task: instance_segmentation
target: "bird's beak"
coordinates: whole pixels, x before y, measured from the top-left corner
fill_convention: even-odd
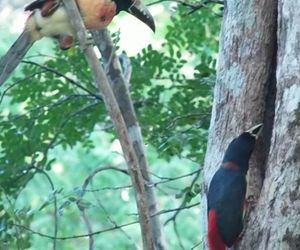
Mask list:
[[[154,32],[155,32],[155,23],[153,17],[149,11],[144,4],[142,4],[141,0],[133,0],[133,4],[128,8],[127,12],[131,14],[143,22]]]
[[[256,125],[245,132],[248,132],[249,133],[257,139],[257,138],[262,130],[263,124],[264,123],[259,123],[261,124]]]

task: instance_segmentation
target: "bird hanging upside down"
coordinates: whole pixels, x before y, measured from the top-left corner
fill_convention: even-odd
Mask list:
[[[1,58],[0,63],[0,86],[1,86],[25,55],[34,42],[44,37],[51,37],[57,40],[61,49],[67,49],[71,47],[73,43],[75,32],[68,17],[68,15],[61,0],[37,0],[25,7],[25,10],[31,12],[25,24],[25,27],[23,32],[4,57]],[[112,21],[113,17],[123,10],[133,15],[150,27],[155,32],[155,24],[152,16],[146,7],[142,4],[141,0],[76,0],[77,5],[83,20],[84,24],[87,29],[100,29],[105,27]]]
[[[208,244],[210,250],[225,250],[233,245],[237,240],[243,228],[243,213],[246,191],[246,176],[249,165],[249,160],[254,149],[256,140],[262,128],[262,124],[260,124],[243,133],[232,141],[229,145],[225,153],[221,166],[214,175],[210,184],[207,198],[208,202]]]
[[[33,41],[38,40],[43,37],[53,37],[59,40],[60,48],[65,49],[70,48],[72,45],[74,35],[74,31],[62,2],[58,0],[37,0],[28,5],[24,10],[32,12],[27,21],[25,26],[25,30],[30,36]],[[112,20],[114,16],[123,10],[128,12],[135,16],[145,23],[154,31],[155,27],[153,19],[150,13],[142,4],[140,0],[75,0],[79,9],[85,25],[86,29],[100,29],[106,27]]]

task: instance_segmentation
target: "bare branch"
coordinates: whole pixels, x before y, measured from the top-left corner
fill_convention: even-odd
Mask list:
[[[103,98],[107,109],[111,117],[119,138],[124,154],[127,163],[130,171],[132,182],[135,188],[136,202],[139,213],[139,217],[143,242],[143,246],[145,250],[153,250],[154,248],[153,239],[150,222],[150,217],[147,202],[143,178],[139,166],[137,158],[127,130],[126,125],[108,81],[91,44],[87,45],[87,35],[80,15],[74,1],[63,0],[70,19],[77,33],[81,46],[82,44],[86,59],[90,66],[94,76],[96,84],[103,95]]]
[[[80,211],[80,214],[87,228],[87,229],[89,236],[88,235],[89,241],[89,250],[93,250],[94,248],[94,241],[92,231],[93,233],[92,228],[92,226],[88,217],[86,214],[85,209],[84,207],[80,206],[78,202],[77,201],[77,206]]]
[[[133,148],[135,152],[142,174],[146,184],[145,189],[147,196],[148,207],[150,215],[154,214],[158,211],[154,187],[152,184],[151,176],[149,174],[149,170],[148,163],[146,159],[142,136],[140,126],[137,119],[129,91],[130,73],[131,75],[130,63],[129,59],[124,55],[122,57],[125,63],[126,69],[122,70],[120,63],[120,58],[115,54],[116,49],[114,44],[110,37],[109,32],[106,30],[94,31],[92,32],[94,39],[96,42],[97,46],[103,57],[105,66],[108,73],[108,78],[113,91],[118,103],[121,112],[127,127],[128,133],[133,144]],[[158,250],[165,250],[165,245],[164,236],[161,227],[159,217],[150,217],[151,226],[155,247]],[[128,78],[125,80],[124,72]]]
[[[181,0],[159,0],[148,4],[148,6],[154,5],[159,3],[168,2],[174,2],[186,7],[190,9],[188,13],[188,14],[192,14],[194,12],[203,8],[207,8],[207,5],[210,4],[215,4],[224,5],[224,1],[216,0],[205,0],[197,2],[191,3],[187,2],[189,1]]]
[[[214,0],[203,0],[198,2],[190,3],[188,1],[182,0],[159,0],[148,4],[148,6],[153,5],[164,2],[174,2],[178,4],[179,5],[185,6],[188,10],[186,14],[184,14],[184,16],[192,14],[197,11],[203,8],[208,8],[208,5],[211,4],[215,4],[224,5],[224,1]],[[219,14],[212,10],[210,10],[214,15],[218,17],[222,17],[223,16]]]
[[[57,200],[55,191],[55,187],[53,182],[51,178],[46,171],[42,170],[43,169],[36,168],[37,173],[39,173],[45,176],[49,183],[51,187],[53,193],[54,199],[53,205],[54,207],[53,218],[54,216],[54,235],[55,239],[53,239],[53,250],[54,250],[58,249],[56,248],[57,244],[56,239],[58,231],[58,226],[57,209]]]
[[[63,78],[80,89],[89,94],[97,99],[101,100],[102,99],[101,96],[95,94],[85,87],[81,85],[81,84],[69,77],[52,68],[40,64],[35,62],[24,60],[22,60],[23,63],[33,65],[52,73],[58,76]]]
[[[202,244],[203,244],[203,241],[201,241],[199,242],[192,247],[191,250],[194,250],[195,249]]]
[[[178,242],[179,245],[182,250],[186,250],[185,249],[182,242],[179,232],[177,226],[176,220],[174,220],[173,223],[174,231],[176,235]]]
[[[93,192],[93,195],[99,206],[102,209],[108,220],[113,226],[117,226],[117,222],[114,220],[112,216],[106,208],[102,202],[101,202],[99,197],[102,197]],[[135,240],[122,228],[119,229],[128,240],[134,245],[136,250],[140,249],[139,248]],[[92,182],[91,180],[91,185],[93,185]]]
[[[22,59],[26,54],[29,49],[30,49],[34,42],[31,38],[28,32],[23,31],[16,41],[14,43],[9,49],[5,55],[0,58],[0,86],[4,83],[13,71],[19,64]]]
[[[164,210],[159,211],[157,214],[153,215],[154,216],[155,216],[168,213],[172,212],[176,212],[181,211],[187,209],[189,209],[193,207],[201,205],[200,204],[200,202],[195,203],[190,205],[185,206],[181,206],[176,208]]]
[[[127,223],[120,225],[119,225],[102,230],[96,231],[91,234],[84,234],[71,236],[57,237],[35,231],[26,226],[17,224],[12,224],[15,226],[21,228],[30,232],[33,234],[38,235],[45,238],[51,239],[62,240],[66,240],[73,239],[90,237],[92,235],[99,235],[106,232],[113,231],[120,228],[129,226],[135,224],[139,223],[139,221],[135,221]]]
[[[16,224],[12,224],[15,226],[21,228],[30,232],[33,234],[38,235],[45,238],[60,240],[65,240],[81,238],[85,238],[90,236],[91,235],[98,235],[118,229],[133,225],[139,223],[139,221],[134,221],[127,223],[108,228],[102,230],[96,231],[91,234],[84,234],[69,236],[56,237],[46,234],[35,231],[30,228],[23,225]],[[157,216],[163,214],[180,210],[188,209],[197,206],[199,206],[200,202],[198,202],[196,203],[188,206],[182,207],[180,207],[172,209],[167,210],[163,210],[152,216]]]
[[[123,173],[127,175],[129,175],[128,170],[119,168],[114,166],[103,166],[105,167],[100,167],[96,169],[86,178],[82,187],[83,192],[82,196],[84,195],[86,191],[86,187],[87,187],[94,176],[99,173],[106,170],[112,170],[117,171]]]
[[[181,176],[173,177],[165,177],[159,176],[153,173],[150,173],[154,176],[158,178],[162,179],[162,181],[158,181],[153,183],[152,185],[155,187],[156,187],[162,184],[178,180],[179,179],[185,178],[191,176],[192,176],[199,173],[202,169],[203,168],[200,168],[194,171]],[[109,187],[105,187],[97,189],[87,189],[86,192],[96,192],[108,190],[118,190],[127,188],[131,188],[134,186],[130,185],[123,185],[125,186]]]
[[[173,223],[176,219],[181,210],[182,209],[178,209],[174,214],[174,215],[169,218],[169,220],[168,218],[164,224],[165,225],[166,225],[171,221],[173,221]],[[198,172],[193,179],[191,184],[190,186],[190,190],[193,187],[197,180],[200,174],[200,172]],[[183,199],[182,203],[181,203],[180,207],[185,207],[186,203],[187,203],[186,199]]]

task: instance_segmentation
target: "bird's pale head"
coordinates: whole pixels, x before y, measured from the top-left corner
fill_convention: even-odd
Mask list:
[[[153,16],[151,14],[144,4],[140,1],[142,0],[114,0],[115,4],[116,2],[117,9],[116,14],[117,14],[121,11],[125,11],[131,14],[147,25],[151,30],[155,31],[155,24]]]
[[[243,133],[233,140],[229,145],[226,151],[223,159],[223,163],[229,162],[233,162],[237,164],[240,168],[242,170],[246,172],[247,172],[249,163],[249,160],[254,149],[256,140],[261,130],[262,126],[262,124],[260,124],[255,126],[247,131]]]

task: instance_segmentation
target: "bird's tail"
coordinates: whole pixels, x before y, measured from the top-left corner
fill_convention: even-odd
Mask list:
[[[227,250],[227,248],[225,244],[221,238],[219,231],[217,227],[216,216],[216,211],[213,209],[212,208],[209,212],[208,217],[208,234],[207,234],[209,250]]]
[[[29,34],[27,32],[23,32],[18,38],[8,51],[0,60],[0,86],[4,83],[21,61],[34,42],[31,38]]]

